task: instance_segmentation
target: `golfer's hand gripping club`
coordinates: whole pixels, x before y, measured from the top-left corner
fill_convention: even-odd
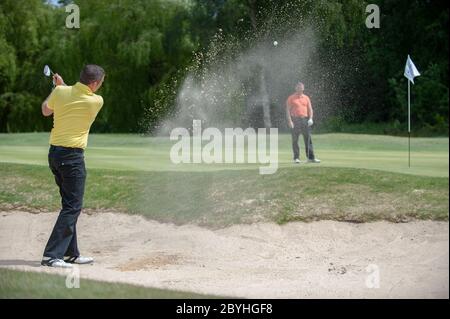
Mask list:
[[[61,85],[65,85],[65,84],[62,77],[58,74],[56,73],[54,74],[53,75],[53,82],[55,86]]]

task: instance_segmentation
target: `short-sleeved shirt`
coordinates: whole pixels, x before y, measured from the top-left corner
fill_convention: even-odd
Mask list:
[[[79,82],[72,86],[58,86],[54,89],[49,98],[47,103],[48,107],[53,110],[53,126],[50,137],[50,144],[52,145],[84,149],[87,145],[89,130],[98,113],[103,105],[103,98],[93,93],[89,87]]]
[[[291,116],[296,117],[309,117],[308,110],[308,105],[310,104],[310,100],[308,96],[304,94],[303,93],[300,97],[297,93],[293,93],[295,94],[290,95],[287,100],[286,103],[290,108],[290,112]]]

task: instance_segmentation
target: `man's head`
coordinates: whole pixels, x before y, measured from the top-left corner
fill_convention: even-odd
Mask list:
[[[83,84],[87,85],[91,90],[92,92],[96,92],[101,86],[103,82],[105,74],[105,72],[103,68],[97,65],[91,64],[87,64],[89,65],[85,65],[80,74],[80,79],[79,81]]]
[[[304,91],[304,84],[302,82],[298,82],[295,88],[296,92],[300,95],[302,95]]]

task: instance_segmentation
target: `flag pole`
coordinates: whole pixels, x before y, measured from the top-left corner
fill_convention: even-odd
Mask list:
[[[411,81],[414,85],[414,77],[420,76],[419,72],[415,66],[409,55],[408,54],[405,68],[404,75],[408,80],[408,167],[411,167],[411,113],[410,107],[411,101],[411,96],[410,87]]]
[[[410,81],[408,78],[408,167],[411,167],[410,158],[410,146],[411,128],[410,109]]]

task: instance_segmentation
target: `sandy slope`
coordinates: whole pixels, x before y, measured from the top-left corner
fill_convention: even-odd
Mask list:
[[[80,217],[78,227],[80,246],[84,254],[96,257],[95,265],[80,267],[81,277],[110,281],[118,281],[148,286],[222,295],[256,298],[361,298],[399,297],[412,298],[449,298],[449,230],[447,222],[424,221],[399,224],[380,222],[365,224],[352,224],[327,221],[308,223],[292,223],[281,226],[269,223],[238,225],[218,230],[211,230],[192,225],[178,226],[150,221],[138,216],[113,213],[97,213],[90,215],[84,214]],[[0,213],[0,266],[32,271],[60,273],[65,271],[39,266],[42,251],[56,217],[55,213],[33,214],[17,211]],[[374,276],[376,268],[367,268],[370,264],[379,268],[380,288],[368,289],[366,283],[370,271]]]

